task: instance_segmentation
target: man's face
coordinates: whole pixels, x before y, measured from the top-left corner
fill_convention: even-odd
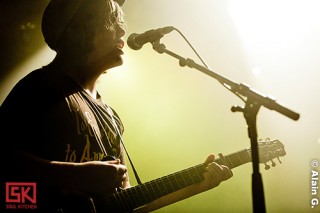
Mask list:
[[[125,34],[125,30],[122,21],[114,19],[115,20],[111,20],[112,26],[101,26],[102,29],[98,31],[94,38],[93,45],[93,49],[91,53],[88,58],[88,63],[98,65],[99,69],[106,70],[123,64],[122,56],[124,53],[122,50],[124,46],[124,42],[123,38]],[[116,3],[112,1],[112,11],[116,11]],[[111,19],[115,18],[112,15],[110,18]]]

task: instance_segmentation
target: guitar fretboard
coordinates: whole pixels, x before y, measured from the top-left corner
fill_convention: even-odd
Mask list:
[[[124,190],[120,190],[115,193],[107,199],[108,201],[105,205],[110,207],[111,206],[122,212],[127,212],[144,205],[163,196],[179,190],[199,182],[203,179],[203,174],[207,165],[203,164],[197,165],[157,179]],[[223,157],[223,159],[219,158],[216,159],[215,162],[222,165],[225,165],[232,169],[241,165],[247,163],[251,161],[250,151],[246,149],[233,153]]]

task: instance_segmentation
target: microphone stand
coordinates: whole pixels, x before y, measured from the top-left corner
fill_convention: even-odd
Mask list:
[[[244,107],[234,106],[231,109],[232,112],[242,112],[247,123],[248,135],[250,139],[251,144],[252,160],[253,167],[252,180],[252,191],[253,209],[255,213],[262,213],[266,212],[262,179],[259,169],[258,133],[257,135],[256,118],[261,105],[271,110],[274,110],[294,120],[298,120],[300,116],[299,114],[283,106],[278,103],[273,99],[262,94],[252,89],[247,85],[242,83],[238,84],[194,62],[193,60],[184,58],[177,54],[173,52],[166,49],[165,45],[160,43],[160,39],[152,43],[153,49],[161,54],[165,53],[179,60],[179,65],[183,67],[187,66],[191,68],[194,68],[213,78],[214,78],[222,84],[228,89],[239,97],[242,96],[247,97]]]

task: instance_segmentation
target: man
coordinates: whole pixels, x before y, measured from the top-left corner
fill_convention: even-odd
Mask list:
[[[37,210],[43,212],[94,212],[100,209],[97,202],[99,195],[111,195],[121,188],[126,189],[130,187],[129,179],[125,159],[124,146],[121,142],[121,136],[124,130],[122,122],[116,112],[109,106],[105,104],[97,90],[97,85],[99,77],[108,70],[114,67],[122,65],[122,60],[125,32],[122,8],[123,0],[52,0],[44,11],[42,22],[42,30],[44,38],[49,47],[58,53],[50,64],[32,72],[22,79],[10,93],[0,108],[1,134],[11,136],[9,140],[3,141],[4,151],[1,157],[5,161],[3,182],[37,182]],[[229,168],[213,163],[214,155],[207,156],[202,181],[157,199],[137,210],[142,212],[154,210],[186,198],[217,186],[223,181],[233,176]]]

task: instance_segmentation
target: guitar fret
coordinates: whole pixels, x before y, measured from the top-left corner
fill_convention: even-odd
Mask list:
[[[197,172],[195,173],[198,175],[198,179],[194,179],[198,181],[195,182],[198,182],[202,180],[204,178],[202,174],[203,174],[204,171],[203,166],[205,165],[202,164],[200,165],[196,166],[198,167],[193,167],[195,168]]]
[[[138,191],[137,195],[139,199],[141,202],[142,203],[146,203],[147,201],[146,197],[145,199],[144,191],[142,189],[142,185],[139,185],[135,188],[137,188],[137,193]]]
[[[146,184],[141,184],[141,187],[143,195],[145,199],[146,203],[148,203],[152,200],[148,192],[146,186],[145,188]]]
[[[130,209],[129,205],[128,207],[126,200],[127,201],[124,197],[123,195],[124,191],[120,191],[122,192],[118,192],[114,194],[115,196],[116,199],[117,197],[118,208],[125,209]]]
[[[201,164],[193,167],[192,166],[192,170],[188,170],[188,174],[190,178],[190,183],[188,183],[189,185],[199,182],[204,179],[203,174],[205,170],[204,169],[204,164]]]
[[[248,155],[246,148],[245,150],[237,152],[237,155],[234,155],[234,157],[237,157],[238,163],[236,166],[239,166],[247,162],[253,161],[252,160],[250,155]]]
[[[187,186],[187,185],[183,177],[183,176],[182,172],[184,171],[180,171],[180,172],[175,173],[177,177],[177,179],[180,184],[180,186],[184,187]]]
[[[234,160],[230,159],[233,157],[230,156],[226,158],[226,160],[228,164],[227,166],[231,168],[232,168],[236,167],[234,165]]]
[[[145,204],[146,202],[146,200],[142,191],[141,185],[137,185],[139,186],[133,187],[135,193],[134,198],[136,200],[136,204],[138,205]]]
[[[177,190],[181,189],[181,188],[174,174],[171,174],[170,176],[171,184],[172,188],[173,186],[174,191],[178,191]]]
[[[241,153],[236,153],[236,154],[231,156],[230,158],[233,158],[233,161],[235,165],[232,167],[235,167],[242,164],[240,157]]]
[[[162,178],[156,182],[158,182],[158,185],[160,190],[161,196],[163,196],[167,194],[168,194],[168,192],[166,188],[164,182],[163,184]]]
[[[183,186],[182,187],[178,179],[177,180],[177,176],[173,174],[172,176],[173,176],[176,184],[175,184],[179,190],[180,189],[184,187]]]
[[[236,156],[237,154],[230,156],[227,158],[225,159],[228,161],[230,169],[231,168],[232,168],[236,167],[237,163],[237,159],[238,159]]]
[[[168,194],[172,192],[172,189],[169,183],[168,177],[166,176],[165,175],[162,179],[163,184],[165,187],[167,195]]]
[[[147,200],[149,202],[153,200],[154,200],[151,195],[150,191],[147,187],[148,184],[150,184],[148,181],[146,184],[142,184],[142,188],[143,186],[145,188],[144,193]]]
[[[141,184],[139,188],[140,188],[141,196],[142,194],[143,200],[144,202],[148,203],[150,199],[149,198],[147,195],[145,187],[145,184]]]
[[[238,159],[239,164],[237,165],[242,165],[243,163],[241,159],[240,154],[236,155],[236,156]]]
[[[130,197],[129,199],[130,199],[132,204],[132,208],[130,210],[134,209],[137,205],[138,204],[143,204],[143,200],[140,199],[139,192],[137,191],[137,187],[134,187],[124,190],[128,192],[126,193],[131,196]]]
[[[152,182],[148,182],[145,184],[148,194],[149,192],[149,195],[152,201],[153,200],[154,200],[158,198],[159,197],[155,194],[154,189],[154,188],[151,183]]]
[[[225,162],[225,163],[222,162],[222,159],[219,158],[214,161],[219,164],[224,164],[226,163],[229,168],[234,168],[247,162],[249,162],[251,161],[251,157],[250,156],[247,152],[247,150],[241,150],[243,151],[236,152],[231,154],[227,156],[224,156]]]
[[[244,153],[245,151],[245,158],[248,159],[248,162],[252,161],[251,149],[245,149]]]
[[[184,173],[184,179],[186,183],[186,185],[192,185],[194,183],[194,179],[192,179],[192,177],[190,175],[190,170],[186,170]]]
[[[122,190],[121,193],[122,191],[121,195],[122,194],[124,199],[127,201],[126,203],[129,209],[133,209],[135,205],[135,203],[133,199],[132,198],[132,193],[129,193],[132,191],[126,190]]]
[[[154,183],[152,185],[156,186],[154,188],[156,194],[158,198],[162,196],[161,189],[159,186],[158,181],[154,180],[152,182]]]
[[[168,175],[167,177],[170,187],[170,192],[173,192],[177,190],[178,189],[180,188],[177,188],[177,187],[174,183],[175,180],[174,175],[170,174],[172,175]]]
[[[194,180],[194,183],[199,182],[203,179],[202,173],[200,176],[199,171],[196,170],[199,170],[195,168],[195,172],[191,173],[191,175],[190,175],[192,180]],[[203,170],[203,165],[202,168]]]

